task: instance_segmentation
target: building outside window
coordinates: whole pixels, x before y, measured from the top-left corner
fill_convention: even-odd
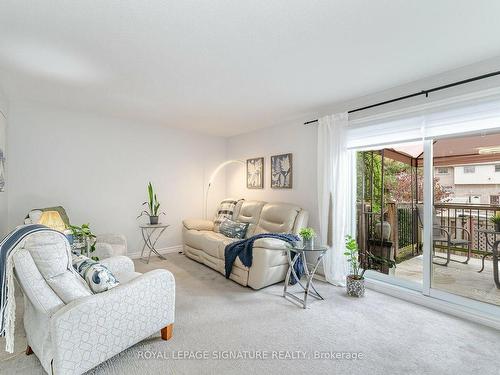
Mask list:
[[[475,166],[465,166],[462,168],[464,168],[463,170],[464,174],[470,174],[475,173]]]
[[[449,173],[449,169],[446,167],[438,167],[437,170],[437,174],[447,174]]]

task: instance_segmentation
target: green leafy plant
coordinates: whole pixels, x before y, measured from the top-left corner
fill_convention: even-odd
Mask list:
[[[354,279],[363,279],[365,270],[360,272],[360,264],[358,260],[359,254],[358,246],[356,240],[351,236],[347,234],[345,243],[346,247],[346,251],[344,253],[350,265],[351,270],[351,274],[350,276]]]
[[[89,252],[92,253],[95,251],[96,235],[92,233],[89,222],[80,226],[72,225],[69,226],[69,229],[72,233],[74,240],[83,242],[89,245]],[[96,261],[100,259],[95,256],[90,257]]]
[[[345,244],[346,246],[346,250],[344,254],[347,258],[350,264],[351,272],[350,276],[354,279],[360,280],[364,279],[364,274],[368,267],[368,265],[361,269],[361,265],[359,261],[359,251],[357,243],[355,239],[351,235],[347,235]],[[396,262],[392,260],[386,259],[375,255],[370,252],[366,251],[367,258],[372,265],[385,265],[391,268],[396,266]]]
[[[151,182],[149,182],[147,187],[148,191],[148,201],[144,202],[142,206],[147,206],[149,211],[143,210],[137,218],[138,218],[144,215],[150,216],[158,216],[162,214],[165,215],[165,213],[163,212],[158,213],[160,206],[160,202],[158,201],[156,193],[155,193]]]
[[[490,219],[491,222],[495,224],[500,224],[500,213],[496,213],[494,217],[493,215]]]
[[[304,227],[306,228],[302,228],[299,232],[299,235],[305,240],[309,240],[315,237],[316,235],[316,234],[313,228],[309,227]]]

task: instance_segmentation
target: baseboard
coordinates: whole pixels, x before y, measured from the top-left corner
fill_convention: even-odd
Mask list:
[[[183,246],[181,245],[177,245],[173,246],[162,248],[157,249],[158,252],[163,255],[166,254],[173,253],[177,253],[183,251]],[[140,251],[138,252],[128,253],[127,256],[132,259],[138,259],[142,256]],[[144,252],[144,256],[147,256],[149,253],[149,249],[145,249]],[[151,255],[154,256],[154,253]]]
[[[477,323],[481,324],[500,330],[500,317],[496,317],[486,313],[447,301],[442,300],[437,298],[424,295],[420,292],[415,291],[376,280],[372,279],[365,279],[367,288],[386,294],[417,304],[442,312]]]

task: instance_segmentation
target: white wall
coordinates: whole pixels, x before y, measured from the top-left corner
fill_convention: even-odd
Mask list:
[[[20,223],[31,208],[61,205],[65,207],[72,223],[77,224],[89,222],[95,233],[113,232],[124,233],[129,241],[129,253],[140,251],[141,240],[136,217],[141,212],[141,203],[147,199],[146,187],[148,180],[153,182],[166,215],[160,220],[171,225],[159,247],[169,247],[181,244],[181,220],[187,217],[202,217],[203,185],[207,175],[225,158],[225,139],[151,124],[139,123],[46,107],[32,103],[11,103],[9,118],[9,223],[11,227]],[[215,202],[225,196],[225,176],[222,174],[211,194],[211,210],[215,210]]]
[[[2,147],[5,154],[4,156],[7,158],[6,141],[7,131],[7,118],[8,114],[7,107],[7,101],[1,89],[0,90],[0,147]],[[7,196],[8,192],[8,187],[6,186],[4,192],[0,192],[0,239],[4,237],[8,232],[8,200]],[[7,167],[5,164],[5,178],[7,171]],[[6,179],[6,184],[8,183],[7,177]]]
[[[312,113],[300,117],[294,120],[285,121],[271,128],[267,128],[228,138],[228,158],[246,158],[262,156],[266,156],[265,190],[250,190],[245,187],[244,176],[245,172],[243,167],[228,169],[227,180],[227,192],[228,196],[240,197],[270,201],[286,201],[298,204],[310,211],[311,217],[310,223],[313,227],[317,227],[317,201],[316,172],[317,168],[316,153],[316,134],[317,124],[303,125],[305,121],[312,120],[324,115],[345,111],[426,89],[498,70],[500,63],[500,58],[496,58],[422,80],[413,82],[366,96],[325,106]],[[357,118],[407,107],[431,101],[475,91],[500,86],[500,77],[495,77],[431,94],[429,98],[421,97],[384,106],[354,114],[349,118]],[[294,182],[294,187],[291,191],[269,189],[269,154],[292,152],[294,168],[293,176]]]
[[[500,173],[495,171],[495,164],[487,164],[485,165],[467,165],[467,167],[474,167],[474,173],[464,173],[464,166],[454,166],[454,184],[500,184]]]
[[[294,203],[313,213],[317,212],[316,189],[317,184],[316,157],[316,146],[317,142],[315,128],[299,124],[272,127],[229,138],[227,148],[228,158],[245,160],[249,158],[264,157],[264,189],[246,189],[246,167],[237,165],[229,167],[226,176],[226,189],[228,196],[240,198]],[[293,153],[293,189],[270,189],[270,155]],[[311,216],[311,225],[316,226],[317,222],[316,215]]]

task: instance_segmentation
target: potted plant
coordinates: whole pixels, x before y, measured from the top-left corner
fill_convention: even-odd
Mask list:
[[[68,226],[73,238],[72,248],[76,250],[83,251],[80,249],[85,249],[87,257],[88,256],[95,251],[96,236],[92,232],[90,228],[89,223],[79,226],[73,225]],[[98,261],[99,257],[92,256],[91,259]]]
[[[159,213],[160,203],[157,198],[157,196],[154,190],[151,182],[149,182],[148,187],[148,201],[143,203],[143,207],[145,205],[148,207],[149,211],[143,210],[137,218],[141,217],[141,216],[145,215],[149,217],[150,225],[154,225],[158,224],[158,219],[161,214],[165,215],[164,211]]]
[[[358,248],[356,240],[351,236],[347,234],[345,243],[346,245],[346,250],[344,253],[350,265],[351,272],[346,278],[346,286],[347,294],[350,296],[360,297],[364,296],[365,291],[364,280],[364,269],[360,272],[361,268],[358,259]]]
[[[346,278],[346,288],[348,296],[360,297],[364,296],[365,291],[364,278],[364,274],[368,266],[365,266],[362,270],[359,260],[359,252],[356,240],[352,236],[348,235],[346,237],[346,250],[343,254],[347,257],[350,264],[351,272]],[[365,252],[372,265],[385,265],[390,268],[395,267],[395,261],[379,257],[374,255],[369,252]]]
[[[299,232],[299,234],[303,241],[304,248],[313,248],[314,244],[314,239],[316,235],[316,234],[313,228],[309,227],[304,227],[306,228],[302,228]]]
[[[500,232],[500,213],[496,213],[495,216],[491,217],[490,220],[494,225],[495,226],[495,230],[496,232]]]

